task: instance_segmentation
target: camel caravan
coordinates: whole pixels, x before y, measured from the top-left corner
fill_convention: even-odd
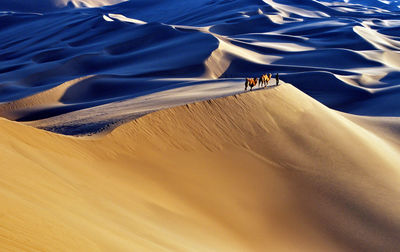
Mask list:
[[[251,92],[253,88],[254,87],[258,84],[259,88],[264,87],[264,88],[268,86],[268,84],[272,77],[272,74],[270,73],[266,74],[264,74],[259,78],[246,78],[245,83],[245,92],[249,87]],[[276,85],[279,85],[279,74],[277,73],[275,78],[276,80]]]

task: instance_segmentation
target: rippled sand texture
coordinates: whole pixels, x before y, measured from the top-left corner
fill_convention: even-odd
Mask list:
[[[392,135],[379,136],[327,108],[288,84],[274,89],[260,91],[159,111],[119,127],[104,137],[87,139],[62,136],[4,120],[0,120],[1,153],[0,178],[1,211],[0,250],[6,251],[253,251],[395,251],[400,245],[398,235],[400,231],[399,146],[384,138]]]
[[[0,0],[0,153],[0,251],[327,251],[397,251],[400,246],[400,96],[399,47],[400,15],[397,1],[350,0],[345,2],[278,0],[187,0],[183,1],[121,0],[42,0],[38,3],[22,0]],[[279,73],[282,85],[277,86],[274,77],[267,88],[244,93],[244,77],[258,77],[265,72]]]

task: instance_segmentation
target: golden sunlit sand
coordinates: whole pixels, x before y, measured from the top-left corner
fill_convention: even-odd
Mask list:
[[[286,84],[279,87],[191,104],[159,111],[125,124],[102,136],[79,138],[54,134],[0,118],[0,205],[0,251],[396,251],[400,246],[400,190],[398,186],[400,155],[399,145],[369,131],[369,121],[365,120],[360,124],[322,105],[290,85]]]

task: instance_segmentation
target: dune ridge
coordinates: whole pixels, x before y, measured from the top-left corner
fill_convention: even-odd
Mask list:
[[[54,11],[67,7],[72,8],[82,8],[87,7],[91,8],[112,5],[127,1],[128,0],[42,0],[39,2],[29,2],[21,0],[16,0],[10,1],[4,0],[0,0],[0,4],[2,11],[6,10],[11,11],[36,12],[36,13]]]
[[[396,251],[400,246],[400,167],[400,34],[399,1],[363,0],[162,0],[46,0],[40,1],[0,0],[0,205],[0,251],[354,251]],[[244,92],[244,77],[260,77],[264,73],[274,74],[268,88]],[[278,72],[281,85],[276,86]]]
[[[0,246],[2,250],[28,250],[124,251],[128,250],[155,251],[173,250],[180,251],[214,250],[223,251],[263,251],[267,249],[283,251],[355,251],[391,251],[400,246],[397,235],[400,231],[398,177],[399,148],[317,102],[290,85],[284,85],[276,88],[205,101],[159,111],[122,125],[103,137],[93,138],[78,138],[59,135],[3,119],[0,120],[1,170],[0,191],[3,208],[1,217]]]
[[[71,8],[58,8],[49,12],[38,9],[29,12],[10,6],[11,1],[0,1],[0,21],[3,27],[0,31],[0,103],[10,103],[46,91],[64,83],[87,76],[97,76],[71,88],[74,94],[83,98],[65,99],[60,104],[43,98],[40,109],[13,109],[2,112],[7,118],[25,122],[65,134],[83,134],[100,130],[106,123],[87,119],[81,122],[73,122],[74,118],[86,117],[87,109],[95,109],[104,105],[111,109],[102,111],[112,117],[115,110],[123,110],[118,106],[128,100],[153,93],[160,96],[159,91],[184,85],[189,86],[200,79],[207,79],[211,82],[221,81],[221,87],[228,81],[236,82],[245,77],[258,76],[267,72],[280,73],[283,79],[331,108],[348,113],[367,116],[397,117],[400,106],[398,102],[400,44],[398,9],[397,4],[377,1],[335,1],[251,0],[217,1],[195,0],[181,2],[172,0],[160,1],[133,0],[127,1],[64,1],[42,1],[65,7],[69,3]],[[134,118],[137,113],[135,107],[124,107],[127,111],[107,123]],[[64,130],[63,126],[73,124],[83,130]],[[376,101],[382,99],[391,100],[388,104]],[[210,89],[208,99],[216,97]],[[84,131],[87,123],[93,125]],[[75,8],[84,5],[92,8]],[[188,102],[197,100],[187,97]],[[75,90],[81,86],[80,94]],[[326,84],[320,80],[329,79]],[[233,94],[228,90],[225,95]]]

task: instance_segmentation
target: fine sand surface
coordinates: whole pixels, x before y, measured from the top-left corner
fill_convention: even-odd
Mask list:
[[[400,2],[396,0],[47,0],[0,0],[0,251],[283,251],[399,251],[400,245]],[[267,88],[244,92],[244,77],[259,77],[264,73],[274,74]],[[276,72],[280,77],[281,86],[276,86]]]
[[[365,120],[362,126],[316,101],[289,84],[278,87],[171,108],[152,113],[118,127],[110,133],[103,136],[81,138],[59,135],[0,118],[0,251],[396,251],[400,246],[400,192],[398,184],[400,177],[400,147],[370,130],[378,126]]]

